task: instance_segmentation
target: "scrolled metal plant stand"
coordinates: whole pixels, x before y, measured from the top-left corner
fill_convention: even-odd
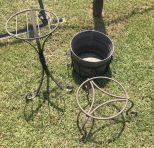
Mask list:
[[[90,78],[83,82],[79,87],[77,91],[76,96],[77,103],[82,112],[87,116],[88,119],[89,117],[94,119],[101,120],[107,120],[112,119],[120,115],[125,109],[127,105],[128,101],[128,95],[125,89],[118,81],[111,78],[100,76],[96,77]],[[99,109],[101,107],[105,105],[108,105],[114,102],[120,102],[122,101],[126,102],[125,103],[122,109],[117,113],[111,116],[105,117],[94,116],[95,111]],[[108,92],[107,92],[98,86],[94,81],[94,80],[98,80],[96,79],[103,79],[112,81],[119,85],[121,87],[124,94],[124,96],[119,96],[112,94]],[[80,91],[83,86],[86,85],[86,84],[91,86],[92,90],[92,101],[90,107],[90,108],[87,112],[80,104],[80,99],[81,99],[80,95]],[[109,100],[98,105],[97,107],[93,108],[95,101],[95,88],[102,92],[103,93],[111,97],[115,98],[116,99]]]
[[[45,43],[47,40],[57,28],[59,25],[59,19],[55,13],[47,11],[43,9],[27,9],[16,13],[9,18],[6,23],[6,29],[9,35],[16,38],[24,41],[31,45],[34,48],[38,55],[42,68],[42,73],[40,81],[38,86],[36,90],[32,96],[32,93],[28,93],[26,96],[26,99],[32,99],[38,96],[42,85],[43,84],[44,76],[45,75],[47,76],[47,80],[49,78],[51,78],[52,82],[53,80],[57,86],[61,89],[63,89],[62,84],[61,86],[58,82],[52,75],[48,68],[44,54],[44,49]],[[21,35],[23,34],[19,33],[18,35],[18,17],[24,14],[25,16],[25,20],[27,27],[27,33],[26,37],[22,37]],[[39,20],[42,21],[41,18],[45,16],[40,16],[41,14],[46,15],[47,23],[45,26],[49,25],[48,26],[49,31],[47,33],[43,34],[41,34],[42,26],[42,24],[39,24]],[[11,20],[13,20],[15,19],[16,28],[14,32],[12,34],[12,31],[9,31],[9,27]],[[52,24],[52,20],[51,15],[55,17],[57,19],[56,24]],[[32,44],[32,41],[35,40],[36,44],[36,46]],[[33,33],[33,37],[30,37],[29,33]],[[41,45],[41,38],[42,40],[44,39],[43,43]],[[29,22],[31,25],[31,28],[29,24]],[[43,21],[42,23],[44,23]],[[29,21],[30,19],[30,22]]]

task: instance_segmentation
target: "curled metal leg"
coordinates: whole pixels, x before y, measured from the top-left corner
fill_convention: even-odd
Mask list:
[[[56,84],[60,89],[64,89],[63,88],[58,82],[52,75],[48,68],[47,64],[46,63],[46,62],[43,51],[44,50],[40,49],[38,54],[39,54],[40,63],[41,63],[44,70],[47,76],[51,78]]]
[[[63,86],[59,84],[59,82],[52,75],[50,72],[48,73],[48,76],[56,83],[57,86],[59,87],[60,89],[63,89]],[[49,71],[49,70],[48,70]]]
[[[28,100],[32,100],[39,95],[40,90],[43,83],[44,77],[44,70],[42,66],[42,73],[40,81],[38,86],[36,90],[35,89],[33,96],[32,93],[27,93],[26,98],[27,102]]]

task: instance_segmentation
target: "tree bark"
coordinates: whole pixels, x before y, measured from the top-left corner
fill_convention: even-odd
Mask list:
[[[93,16],[96,17],[102,17],[103,6],[104,0],[93,0]]]

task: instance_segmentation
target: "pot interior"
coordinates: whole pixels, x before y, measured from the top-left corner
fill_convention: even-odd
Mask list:
[[[94,45],[90,45],[92,46],[82,46],[76,49],[74,49],[74,53],[80,58],[85,61],[92,62],[99,62],[107,58],[110,54],[109,50],[107,48],[103,47],[104,48]]]

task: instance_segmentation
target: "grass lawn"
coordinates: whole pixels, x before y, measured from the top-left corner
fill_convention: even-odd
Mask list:
[[[97,25],[92,16],[92,5],[90,0],[52,0],[44,0],[46,9],[54,12],[60,17],[65,18],[66,22],[60,25],[59,29],[56,31],[46,44],[45,49],[45,53],[49,68],[51,69],[54,76],[60,81],[64,83],[71,83],[76,87],[73,93],[59,90],[54,83],[50,82],[50,88],[52,92],[50,95],[50,104],[45,98],[46,83],[42,87],[40,97],[27,104],[24,96],[26,92],[31,91],[35,88],[39,80],[40,68],[37,55],[33,49],[26,43],[11,39],[0,41],[0,147],[13,147],[17,148],[28,147],[40,147],[63,148],[82,147],[93,148],[98,147],[125,148],[150,148],[154,148],[154,48],[154,4],[153,0],[133,0],[129,1],[125,0],[110,0],[105,1],[105,14],[104,19],[100,20]],[[79,81],[72,77],[71,70],[68,76],[66,51],[70,50],[70,42],[73,36],[78,32],[85,30],[91,30],[96,28],[101,30],[103,24],[105,32],[113,40],[115,48],[115,52],[113,61],[110,67],[112,73],[111,77],[120,81],[125,87],[129,95],[129,99],[133,102],[134,106],[126,116],[126,112],[115,119],[110,121],[95,121],[94,126],[89,137],[85,142],[81,140],[82,136],[78,128],[84,119],[84,115],[79,113],[79,109],[76,102],[75,93],[79,85]],[[6,0],[0,0],[0,34],[6,33],[4,26],[7,18],[14,13],[20,10],[28,8],[31,6],[38,7],[37,0],[14,1]],[[88,131],[91,124],[90,120],[86,127]],[[79,125],[77,121],[77,115],[79,115]],[[115,87],[112,87],[113,91],[117,91]],[[131,106],[130,102],[127,109]]]

